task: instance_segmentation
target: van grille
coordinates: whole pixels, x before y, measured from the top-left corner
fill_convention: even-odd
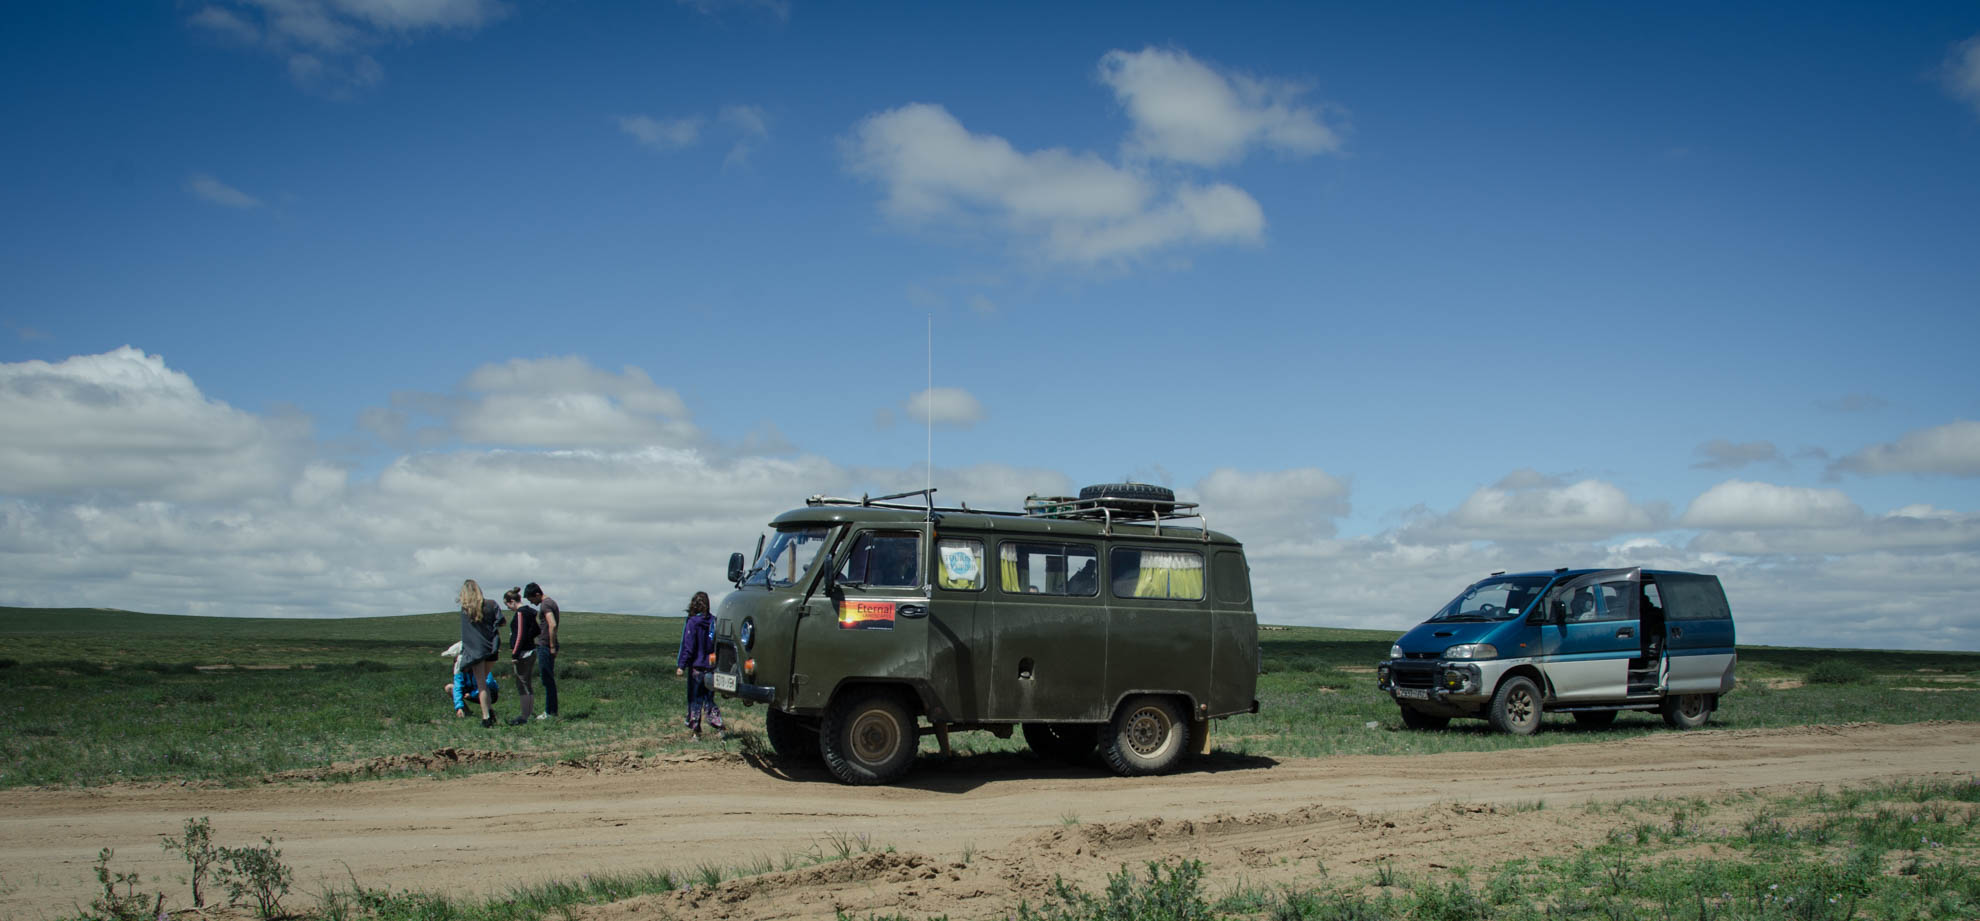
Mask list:
[[[732,672],[736,671],[737,652],[733,645],[725,641],[718,641],[716,648],[716,670],[724,672]]]

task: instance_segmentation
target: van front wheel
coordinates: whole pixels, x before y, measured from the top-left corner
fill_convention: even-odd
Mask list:
[[[1190,746],[1190,725],[1175,701],[1164,697],[1145,696],[1129,699],[1116,714],[1100,744],[1101,753],[1109,768],[1121,776],[1163,774],[1174,770]]]
[[[819,741],[827,768],[842,782],[858,785],[888,784],[906,774],[912,763],[918,743],[918,728],[914,716],[895,694],[885,690],[850,694],[830,707],[821,726]]]
[[[1541,697],[1538,686],[1530,679],[1523,677],[1513,677],[1502,683],[1493,697],[1488,714],[1490,723],[1499,730],[1514,735],[1532,735],[1539,729],[1542,717]]]
[[[1681,730],[1688,730],[1702,727],[1708,721],[1711,709],[1707,695],[1694,694],[1666,697],[1660,708],[1664,720],[1670,727]]]

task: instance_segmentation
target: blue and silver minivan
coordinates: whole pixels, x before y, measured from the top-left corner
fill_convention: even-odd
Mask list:
[[[1722,695],[1733,689],[1736,658],[1734,625],[1722,586],[1715,575],[1630,568],[1494,574],[1470,586],[1428,620],[1401,637],[1377,669],[1379,686],[1398,703],[1404,724],[1411,729],[1441,729],[1453,718],[1483,718],[1502,731],[1523,735],[1538,731],[1544,712],[1567,712],[1582,726],[1604,726],[1625,710],[1658,711],[1673,728],[1688,729],[1705,725]]]

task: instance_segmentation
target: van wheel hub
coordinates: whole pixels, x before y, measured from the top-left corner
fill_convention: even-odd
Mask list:
[[[865,763],[876,763],[885,761],[895,753],[902,735],[900,727],[891,714],[880,710],[869,710],[859,715],[855,720],[849,734],[855,756]]]
[[[1151,756],[1159,752],[1169,740],[1171,728],[1166,714],[1156,707],[1143,707],[1135,712],[1130,719],[1127,735],[1128,744],[1138,755]]]

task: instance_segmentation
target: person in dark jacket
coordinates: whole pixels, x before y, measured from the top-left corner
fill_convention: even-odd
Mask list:
[[[704,712],[710,725],[719,732],[724,726],[707,678],[712,669],[714,648],[713,635],[714,619],[710,610],[709,597],[706,592],[696,592],[689,603],[677,660],[677,676],[685,675],[687,679],[687,708],[685,724],[696,738],[700,737]]]
[[[538,583],[532,582],[523,589],[523,596],[539,613],[540,631],[537,636],[535,656],[537,660],[538,676],[544,688],[545,709],[536,719],[555,719],[558,715],[558,696],[555,668],[556,658],[560,651],[559,636],[561,609],[555,600],[546,596]]]
[[[489,669],[499,656],[499,628],[501,621],[501,611],[494,601],[486,598],[475,580],[469,579],[464,582],[458,597],[461,617],[462,656],[464,660],[464,671],[470,674],[476,688],[487,688],[489,684]],[[492,694],[476,694],[484,728],[494,726],[495,719],[490,707]]]
[[[509,725],[521,725],[530,721],[534,708],[534,697],[532,675],[536,668],[536,639],[540,630],[538,609],[522,603],[522,588],[514,587],[504,593],[503,604],[511,613],[511,639],[509,653],[520,698],[521,714],[509,720]]]

